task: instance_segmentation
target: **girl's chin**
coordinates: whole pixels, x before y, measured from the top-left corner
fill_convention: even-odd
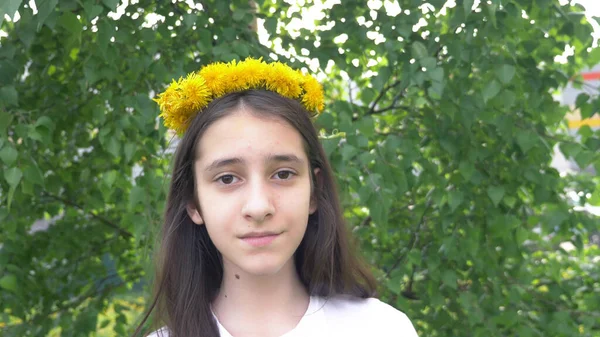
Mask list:
[[[250,275],[259,276],[271,276],[276,275],[284,271],[288,261],[282,261],[278,259],[257,258],[252,261],[245,261],[241,264],[239,266],[244,272]],[[294,270],[291,267],[290,270]]]

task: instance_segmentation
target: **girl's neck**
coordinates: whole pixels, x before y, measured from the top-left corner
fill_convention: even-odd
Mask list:
[[[246,332],[254,332],[258,334],[278,336],[294,328],[307,310],[309,302],[309,295],[299,278],[292,258],[277,274],[265,276],[250,275],[224,261],[224,274],[221,288],[217,297],[212,304],[213,311],[223,326],[235,337],[244,336]]]

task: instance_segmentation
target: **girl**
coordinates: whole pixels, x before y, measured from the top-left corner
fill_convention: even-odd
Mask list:
[[[314,79],[277,62],[268,64],[254,58],[240,62],[212,64],[174,83],[157,99],[166,125],[182,135],[175,156],[157,269],[154,300],[135,336],[154,308],[157,322],[164,326],[149,336],[192,337],[237,337],[366,336],[396,336],[417,337],[410,320],[401,312],[375,298],[376,282],[352,246],[342,217],[332,171],[311,120],[323,108],[323,93],[320,84]]]

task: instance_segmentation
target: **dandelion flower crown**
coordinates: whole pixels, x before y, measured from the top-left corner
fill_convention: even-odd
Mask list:
[[[248,58],[243,61],[226,63],[219,62],[210,64],[171,83],[169,87],[157,97],[154,101],[158,103],[161,112],[159,116],[163,118],[165,126],[181,134],[187,129],[193,118],[213,100],[229,93],[242,91],[250,89],[264,89],[275,92],[287,98],[298,99],[309,113],[318,116],[324,107],[324,99],[322,86],[313,76],[303,74],[299,71],[279,62],[266,63],[259,59]]]

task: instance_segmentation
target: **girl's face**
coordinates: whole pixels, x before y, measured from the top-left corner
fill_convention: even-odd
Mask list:
[[[290,262],[305,233],[309,215],[315,212],[317,206],[311,197],[311,184],[310,167],[300,134],[286,122],[274,119],[259,118],[241,109],[213,123],[201,137],[194,169],[199,208],[192,204],[188,205],[188,213],[196,224],[205,225],[208,233],[216,248],[221,252],[225,269],[231,268],[256,275],[273,275]],[[277,234],[273,239],[245,239],[248,235],[265,232]]]

